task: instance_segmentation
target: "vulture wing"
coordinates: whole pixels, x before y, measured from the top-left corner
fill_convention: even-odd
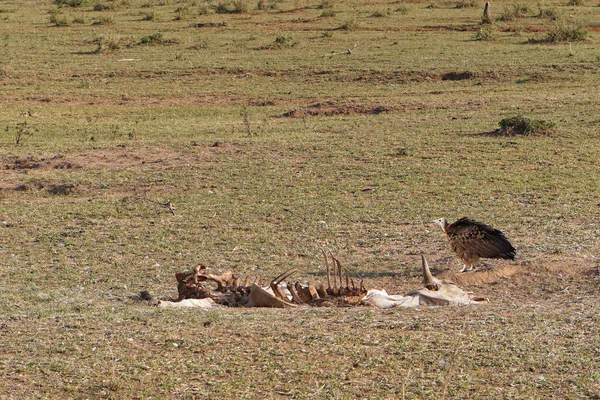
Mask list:
[[[463,255],[469,258],[481,257],[482,258],[496,258],[509,259],[513,260],[516,254],[516,250],[501,231],[483,223],[464,217],[447,226],[446,232],[450,242],[451,247],[460,257],[464,259]]]

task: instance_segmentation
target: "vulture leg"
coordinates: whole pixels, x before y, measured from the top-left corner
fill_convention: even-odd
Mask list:
[[[473,271],[476,269],[476,264],[478,263],[464,263],[463,266],[463,268],[458,272],[462,273],[466,272]]]

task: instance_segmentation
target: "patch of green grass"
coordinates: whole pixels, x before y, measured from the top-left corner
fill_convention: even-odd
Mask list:
[[[100,36],[93,41],[97,46],[93,53],[107,54],[111,54],[119,50],[122,46],[120,38],[111,36]]]
[[[259,0],[256,7],[258,11],[259,10],[265,11],[268,10],[276,10],[281,2],[280,0]]]
[[[371,14],[370,17],[375,18],[382,18],[388,16],[388,12],[387,11],[383,11],[379,10],[381,11],[376,11]]]
[[[349,31],[353,30],[358,29],[359,26],[356,20],[354,19],[349,19],[336,28],[338,30]]]
[[[484,25],[479,28],[475,35],[475,40],[482,41],[491,41],[495,40],[496,36],[496,32],[495,28],[491,25]]]
[[[548,135],[556,133],[556,127],[555,123],[543,120],[533,119],[528,118],[521,115],[511,117],[502,119],[499,123],[500,128],[498,133],[502,135]]]
[[[175,44],[179,42],[179,40],[175,38],[168,39],[164,37],[162,32],[158,32],[151,34],[140,37],[139,44],[144,45],[168,45]]]
[[[404,15],[408,14],[409,9],[405,2],[401,2],[399,6],[395,8],[394,12],[399,14]]]
[[[503,11],[498,19],[499,21],[508,22],[523,18],[526,14],[530,12],[530,7],[525,3],[515,3],[504,7]]]
[[[559,12],[554,8],[542,8],[539,4],[538,6],[539,11],[538,14],[538,18],[542,18],[550,20],[557,20],[559,17]]]
[[[294,40],[293,42],[293,38],[289,35],[279,34],[275,39],[274,43],[276,47],[292,47],[298,44]]]
[[[589,35],[589,29],[584,28],[582,24],[574,20],[557,19],[549,26],[545,39],[542,40],[549,43],[570,42],[574,42],[586,40]]]
[[[142,18],[143,21],[156,21],[158,18],[158,14],[155,10],[151,10],[151,11],[144,14]]]
[[[93,9],[95,11],[102,11],[113,10],[116,8],[116,4],[113,2],[103,3],[99,2],[94,4]]]
[[[460,0],[462,1],[458,1],[455,5],[455,8],[461,9],[464,8],[475,8],[479,7],[477,1],[473,0]]]
[[[322,18],[330,18],[335,16],[335,11],[331,9],[325,9],[320,13],[319,17]]]
[[[190,9],[187,7],[177,7],[179,8],[175,9],[175,14],[174,20],[179,21],[179,20],[183,20],[190,16]]]
[[[215,12],[218,14],[243,14],[249,12],[249,2],[246,0],[235,0],[231,1],[220,1],[215,8]]]
[[[70,7],[74,8],[83,7],[87,5],[87,1],[85,0],[53,0],[54,4],[60,7]]]
[[[104,17],[100,17],[94,21],[93,20],[92,25],[109,25],[114,23],[113,19],[111,17],[105,16]]]
[[[335,5],[335,1],[333,0],[322,0],[317,6],[316,8],[319,9],[333,9]]]
[[[55,26],[60,27],[69,26],[70,24],[66,16],[62,15],[59,11],[54,9],[49,12],[49,16],[48,19],[51,24]]]

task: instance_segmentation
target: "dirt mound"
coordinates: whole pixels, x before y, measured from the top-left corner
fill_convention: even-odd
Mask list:
[[[492,268],[481,270],[471,271],[462,273],[460,272],[445,271],[436,276],[437,278],[450,280],[454,282],[458,285],[463,285],[467,286],[471,285],[482,284],[493,282],[504,277],[509,277],[525,270],[525,266],[519,265],[503,265]]]
[[[444,271],[437,275],[436,278],[451,280],[457,284],[466,286],[491,283],[503,279],[514,277],[518,281],[519,275],[536,276],[541,276],[551,279],[555,278],[559,279],[566,278],[570,278],[583,279],[588,276],[600,274],[600,270],[599,266],[584,259],[577,259],[573,260],[553,260],[542,263],[532,262],[524,262],[517,264],[500,265],[490,268],[473,271],[464,272]]]

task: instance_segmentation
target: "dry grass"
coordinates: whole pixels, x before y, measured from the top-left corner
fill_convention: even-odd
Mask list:
[[[552,23],[528,14],[497,26],[493,41],[472,40],[480,27],[481,7],[456,7],[456,2],[379,3],[280,1],[257,7],[249,1],[240,13],[216,13],[216,3],[130,0],[102,10],[102,34],[93,23],[101,18],[93,3],[75,7],[37,1],[34,8],[14,2],[2,6],[0,113],[0,278],[0,398],[592,398],[600,394],[598,355],[598,203],[600,183],[597,172],[599,121],[596,111],[599,73],[593,28],[588,40],[571,46],[528,43],[530,35],[544,38]],[[317,243],[329,247],[356,276],[364,276],[368,285],[400,294],[420,286],[418,253],[425,252],[436,274],[451,278],[491,303],[476,307],[381,311],[362,308],[275,310],[162,311],[127,299],[144,288],[161,297],[175,294],[175,273],[202,261],[213,268],[269,278],[293,266],[300,270],[297,279],[325,279]],[[520,252],[516,263],[489,261],[490,270],[457,276],[458,264],[440,231],[428,221],[444,216],[453,220],[467,215],[502,228]],[[500,137],[486,134],[514,114],[557,123],[554,135]],[[568,11],[595,27],[593,8],[582,5]],[[292,38],[294,45],[272,46],[277,37]],[[543,6],[561,10],[566,5],[553,1]],[[175,214],[159,204],[171,201]],[[513,3],[499,2],[497,12]],[[186,18],[174,18],[184,8]]]

